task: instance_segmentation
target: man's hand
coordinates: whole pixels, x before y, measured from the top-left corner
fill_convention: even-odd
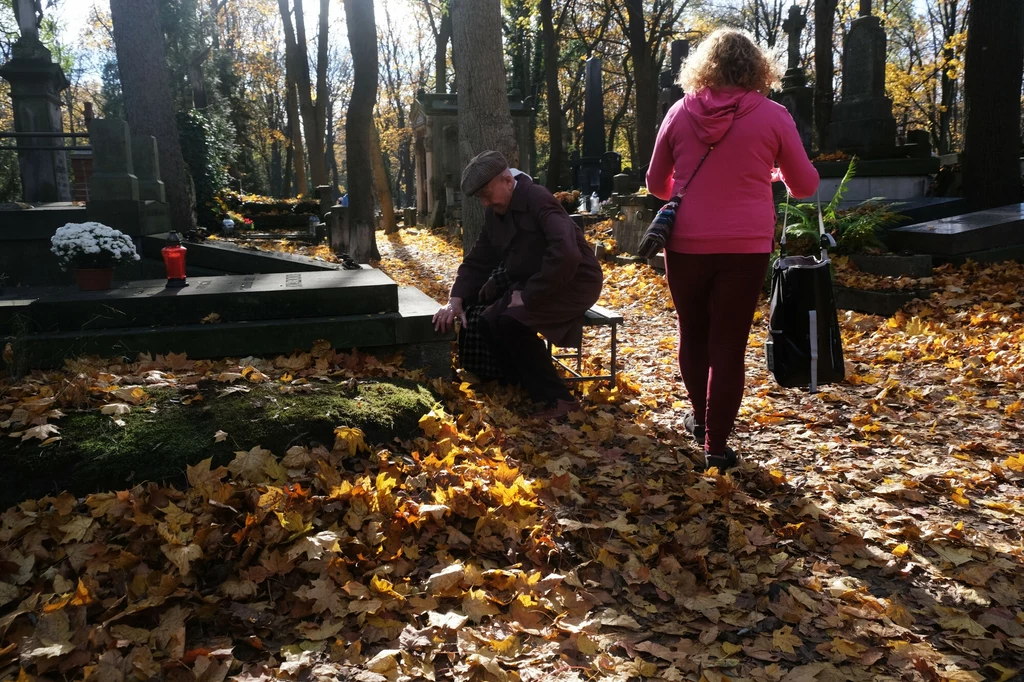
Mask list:
[[[512,291],[511,300],[508,307],[521,307],[525,305],[523,301],[521,291],[517,290]]]
[[[460,320],[463,327],[467,327],[467,319],[463,307],[462,298],[454,297],[449,300],[447,305],[438,310],[433,317],[433,321],[436,332],[446,333],[453,327],[456,317]]]

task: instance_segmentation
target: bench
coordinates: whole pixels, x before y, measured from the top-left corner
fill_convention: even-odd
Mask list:
[[[583,351],[583,341],[575,353],[561,354],[556,354],[550,340],[546,343],[554,361],[570,375],[564,381],[571,382],[598,381],[610,381],[612,387],[616,386],[617,368],[617,331],[618,325],[624,322],[623,315],[599,306],[594,306],[584,314],[583,327],[610,327],[610,373],[598,375],[582,375]],[[576,359],[575,369],[565,361]]]

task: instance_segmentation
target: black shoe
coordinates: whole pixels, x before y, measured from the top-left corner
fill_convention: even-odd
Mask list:
[[[705,470],[709,469],[713,467],[717,467],[720,473],[736,466],[738,462],[737,453],[727,446],[720,455],[711,455],[705,451]]]
[[[689,411],[684,416],[683,422],[684,428],[695,440],[703,444],[705,440],[706,429],[705,425],[696,423],[695,416],[693,411]]]

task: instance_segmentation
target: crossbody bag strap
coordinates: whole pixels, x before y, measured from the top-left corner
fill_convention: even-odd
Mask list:
[[[681,200],[686,194],[689,186],[711,152],[716,147],[712,143],[701,158],[697,165],[678,195]]]

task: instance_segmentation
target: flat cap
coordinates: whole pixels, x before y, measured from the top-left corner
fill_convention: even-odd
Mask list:
[[[464,196],[472,197],[493,179],[509,167],[506,159],[499,151],[489,150],[481,153],[471,159],[462,173],[461,182],[461,189]]]

